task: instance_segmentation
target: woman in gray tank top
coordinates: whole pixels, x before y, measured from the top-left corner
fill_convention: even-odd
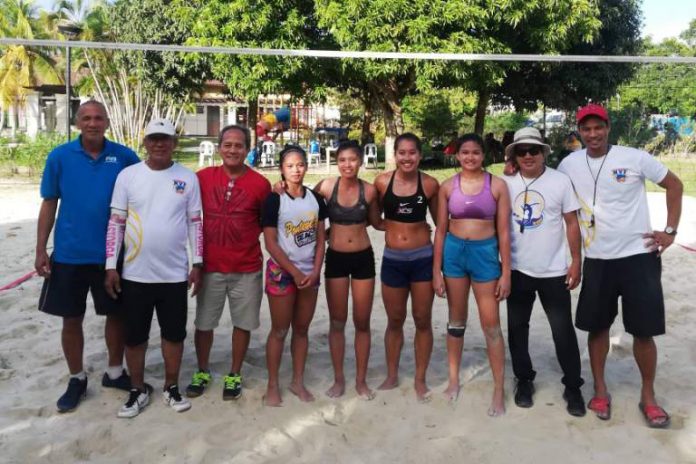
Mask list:
[[[327,200],[330,224],[329,245],[326,254],[325,273],[327,302],[330,318],[329,342],[334,373],[334,383],[325,394],[331,397],[339,397],[345,393],[344,359],[345,343],[344,330],[348,315],[349,289],[352,293],[353,311],[353,320],[355,328],[356,391],[363,399],[372,399],[375,393],[367,386],[366,378],[371,342],[370,323],[375,281],[375,269],[374,256],[367,230],[368,224],[376,224],[379,228],[380,218],[376,189],[373,185],[359,179],[358,174],[362,161],[362,149],[356,142],[344,142],[337,149],[337,161],[340,177],[321,181],[314,190]]]

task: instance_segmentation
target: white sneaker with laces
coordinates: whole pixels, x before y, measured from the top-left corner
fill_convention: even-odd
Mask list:
[[[172,385],[163,392],[163,402],[169,406],[177,412],[182,412],[186,411],[191,408],[191,403],[184,397],[180,393],[177,385]]]
[[[151,389],[146,386],[145,391],[141,391],[135,388],[131,389],[128,400],[126,402],[119,410],[117,416],[120,418],[132,418],[136,416],[149,404]]]

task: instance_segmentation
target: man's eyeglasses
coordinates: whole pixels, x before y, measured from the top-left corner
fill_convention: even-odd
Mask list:
[[[514,151],[517,157],[524,157],[527,153],[533,156],[536,156],[542,153],[542,148],[538,146],[530,146],[526,147],[522,146],[517,146]]]

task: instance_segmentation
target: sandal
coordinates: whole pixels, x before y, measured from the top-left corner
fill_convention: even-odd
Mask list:
[[[594,411],[597,417],[602,420],[609,420],[611,417],[611,397],[612,396],[608,395],[603,398],[597,397],[593,397],[589,402],[587,408]]]
[[[656,404],[650,405],[644,405],[643,403],[639,403],[639,408],[645,419],[649,428],[667,428],[670,424],[670,416],[663,408]]]

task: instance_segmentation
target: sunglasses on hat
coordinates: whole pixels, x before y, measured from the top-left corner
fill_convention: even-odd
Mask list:
[[[530,146],[519,146],[515,147],[514,152],[517,157],[523,157],[527,154],[534,156],[536,156],[542,153],[542,147],[534,145]]]

